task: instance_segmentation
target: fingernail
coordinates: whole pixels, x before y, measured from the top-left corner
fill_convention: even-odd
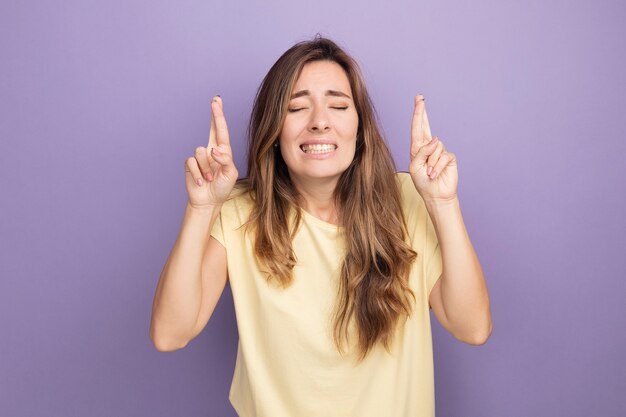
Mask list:
[[[429,176],[432,170],[432,167],[428,166],[427,169],[427,175]]]
[[[213,151],[211,152],[215,152],[217,155],[221,155],[221,152],[218,145],[217,147],[215,147],[211,149]]]
[[[436,177],[437,173],[436,171],[432,171],[430,175],[430,178],[433,179]]]
[[[203,182],[201,178],[198,178],[196,181],[196,182],[198,186],[202,186]]]

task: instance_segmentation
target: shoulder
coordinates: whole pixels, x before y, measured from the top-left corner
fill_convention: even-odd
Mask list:
[[[247,185],[244,183],[236,183],[227,200],[228,201],[235,201],[239,203],[252,203],[252,196]]]
[[[401,208],[406,224],[407,230],[411,239],[420,239],[427,235],[430,223],[431,223],[426,205],[422,197],[417,190],[409,173],[405,172],[398,172],[396,175],[399,187],[401,199]]]
[[[404,187],[408,184],[412,184],[412,180],[409,173],[402,171],[398,171],[400,172],[396,172],[395,176],[401,191],[402,191]]]
[[[221,219],[227,218],[244,220],[244,223],[252,208],[254,203],[250,192],[244,184],[237,183],[231,192],[227,200],[222,205],[220,212]]]
[[[417,210],[421,210],[421,208],[425,206],[423,199],[416,189],[412,179],[408,172],[397,172],[396,177],[401,197],[403,211],[406,213]]]

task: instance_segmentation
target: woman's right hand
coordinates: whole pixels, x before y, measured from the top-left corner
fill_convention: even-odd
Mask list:
[[[187,159],[185,165],[186,186],[188,194],[188,203],[192,208],[203,209],[219,206],[227,199],[234,186],[238,176],[238,172],[233,162],[228,130],[224,115],[221,97],[215,96],[211,101],[212,113],[208,146],[196,148],[194,156]]]

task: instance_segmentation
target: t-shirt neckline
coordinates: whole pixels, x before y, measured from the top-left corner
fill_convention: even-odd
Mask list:
[[[300,208],[303,218],[321,227],[334,231],[338,231],[342,229],[344,228],[341,226],[326,222],[316,217],[302,208]]]

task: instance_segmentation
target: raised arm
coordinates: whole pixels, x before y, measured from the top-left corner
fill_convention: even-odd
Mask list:
[[[424,200],[435,230],[441,250],[443,273],[430,292],[429,302],[439,322],[458,339],[469,344],[478,345],[486,342],[492,331],[492,323],[489,296],[482,269],[464,224],[457,195],[458,177],[456,155],[446,151],[444,144],[431,134],[423,96],[416,97],[412,128],[410,173],[416,188]]]
[[[194,155],[185,161],[185,172],[188,201],[179,235],[161,273],[154,297],[150,327],[150,338],[157,349],[161,351],[170,351],[182,348],[205,327],[224,289],[227,278],[226,250],[219,242],[209,235],[223,203],[233,189],[238,173],[233,161],[226,121],[224,115],[222,102],[218,95],[212,102],[212,115],[208,146],[197,148]]]

